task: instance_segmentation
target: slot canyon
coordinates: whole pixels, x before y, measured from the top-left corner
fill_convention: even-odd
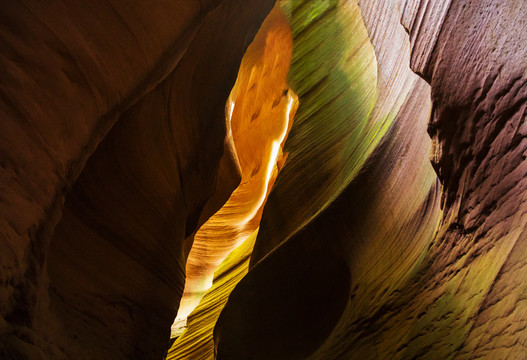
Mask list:
[[[128,0],[4,0],[0,2],[0,360],[172,360],[527,359],[527,0]]]

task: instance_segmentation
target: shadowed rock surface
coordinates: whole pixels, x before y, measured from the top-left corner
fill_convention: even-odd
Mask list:
[[[380,70],[393,66],[393,57],[383,46],[383,37],[393,37],[393,15],[387,15],[387,9],[400,16],[410,32],[411,66],[432,84],[433,110],[428,130],[434,140],[433,163],[443,185],[442,198],[429,166],[424,163],[428,147],[424,131],[428,114],[426,86],[417,81],[384,140],[370,158],[364,169],[326,210],[292,235],[283,235],[281,226],[268,226],[266,215],[288,221],[288,213],[273,205],[274,188],[266,205],[255,249],[267,247],[267,256],[254,252],[251,260],[255,265],[233,292],[216,326],[218,357],[232,359],[269,359],[269,349],[261,347],[261,338],[281,347],[271,358],[346,359],[350,358],[427,359],[490,357],[522,358],[525,353],[524,269],[525,213],[525,149],[522,129],[525,125],[525,31],[524,5],[517,2],[405,2],[394,6],[387,2],[361,1],[360,6],[376,52]],[[303,276],[317,278],[320,268],[331,269],[342,257],[349,270],[351,287],[344,277],[328,278],[334,288],[349,288],[348,303],[331,333],[318,340],[322,345],[309,355],[285,347],[291,340],[282,334],[310,333],[296,318],[285,315],[279,325],[282,331],[269,331],[269,315],[306,310],[288,303],[281,284],[285,281],[289,292],[302,293],[308,286],[311,300],[328,291],[324,282],[302,282],[295,269],[304,269]],[[286,178],[288,162],[276,182],[289,181],[300,187],[315,177],[304,177],[301,182]],[[328,306],[327,302],[320,302],[317,311],[333,316],[336,307]],[[317,263],[309,269],[303,266],[314,256],[331,261]],[[268,301],[261,305],[258,294],[266,293]],[[311,311],[312,327],[320,323]],[[403,78],[385,84],[397,87]],[[283,269],[279,282],[276,278],[276,269]],[[243,333],[236,330],[241,326],[251,330]],[[402,53],[409,46],[400,43]],[[287,194],[277,204],[287,202]]]
[[[2,4],[2,136],[2,273],[0,297],[1,329],[0,355],[9,358],[99,359],[162,358],[167,347],[169,332],[183,290],[185,258],[192,243],[186,238],[224,203],[239,182],[239,174],[224,148],[226,131],[224,109],[243,54],[273,4],[270,0],[239,3],[235,1],[185,1],[151,4],[139,1],[124,4],[105,1],[89,2],[54,2],[53,6],[17,1]],[[223,155],[227,174],[218,176],[219,162]]]
[[[513,0],[334,0],[125,2],[106,0],[40,3],[32,0],[0,4],[0,304],[0,359],[162,359],[167,352],[169,331],[183,293],[187,257],[194,252],[188,265],[190,289],[212,273],[214,266],[238,244],[217,269],[213,285],[190,317],[184,334],[176,340],[167,357],[175,359],[525,359],[527,340],[527,161],[527,3]],[[294,113],[297,105],[289,87],[298,95],[298,108],[286,142],[271,140],[250,126],[274,123]],[[241,59],[273,5],[280,21],[261,28],[277,35],[253,42],[256,55],[245,63]],[[279,145],[270,178],[274,186],[261,182],[263,167],[276,141]],[[222,228],[206,221],[216,213]]]

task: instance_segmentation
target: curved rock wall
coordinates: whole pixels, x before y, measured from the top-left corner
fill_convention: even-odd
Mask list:
[[[369,118],[375,103],[377,77],[374,53],[356,3],[331,0],[311,2],[298,1],[280,2],[289,19],[293,36],[293,57],[289,74],[289,83],[298,95],[300,104],[284,150],[289,153],[286,164],[270,195],[266,207],[274,210],[264,211],[258,237],[250,264],[259,260],[271,249],[289,236],[327,206],[358,171],[381,136],[385,119]],[[332,37],[332,41],[327,41],[328,37]]]
[[[422,51],[412,52],[412,63],[421,63],[419,70],[432,85],[433,114],[429,130],[434,143],[433,162],[444,187],[443,210],[445,214],[440,231],[427,255],[426,264],[414,287],[403,291],[414,299],[405,308],[421,316],[411,322],[412,328],[407,340],[406,354],[426,354],[430,357],[454,356],[460,358],[493,357],[520,358],[525,355],[525,307],[522,300],[525,292],[524,265],[526,233],[525,162],[525,112],[527,96],[527,64],[525,3],[513,1],[451,1],[441,23],[441,29],[428,44],[430,54],[425,62],[415,60]],[[430,8],[421,3],[416,14],[422,14],[421,30],[410,26],[410,34],[417,38],[430,36],[427,31]]]
[[[191,244],[190,234],[225,202],[240,180],[233,155],[226,151],[224,106],[234,82],[241,57],[272,5],[273,1],[209,1],[148,4],[140,1],[123,4],[112,1],[78,2],[55,2],[49,6],[31,1],[2,4],[2,90],[2,214],[2,255],[0,353],[2,357],[30,359],[47,358],[82,359],[161,358],[167,349],[170,325],[175,315],[183,288],[185,259]],[[67,197],[62,218],[61,209],[67,193]]]
[[[334,124],[333,138],[345,137],[355,122],[371,125],[378,140],[367,137],[357,139],[355,154],[362,154],[360,149],[375,148],[374,152],[363,165],[355,158],[352,164],[361,170],[350,174],[351,181],[335,199],[326,198],[331,204],[314,218],[304,213],[304,221],[308,224],[282,239],[284,227],[271,225],[265,221],[268,214],[284,223],[290,220],[284,208],[291,205],[291,198],[303,196],[302,201],[312,201],[312,191],[300,192],[304,188],[321,187],[321,193],[326,189],[322,174],[326,167],[333,166],[337,172],[346,169],[346,162],[326,162],[322,151],[313,154],[319,157],[314,163],[326,165],[301,177],[288,175],[287,169],[294,151],[310,151],[314,142],[326,140],[321,132],[313,132],[311,141],[306,135],[300,149],[286,146],[291,152],[265,207],[260,231],[252,257],[253,267],[232,293],[217,323],[215,337],[219,358],[240,359],[253,357],[264,359],[347,358],[346,353],[357,340],[356,330],[360,323],[381,309],[392,294],[412,276],[435,233],[439,220],[439,190],[435,174],[429,161],[430,140],[426,132],[431,105],[428,85],[409,70],[409,42],[395,16],[385,16],[386,30],[380,27],[371,39],[379,60],[379,81],[373,83],[377,88],[369,95],[376,104],[365,119],[344,117],[342,125]],[[334,3],[337,9],[355,9],[350,18],[363,26],[361,13],[357,4]],[[326,30],[324,21],[315,19],[309,31],[322,37]],[[278,192],[280,181],[298,189],[282,193]],[[318,11],[317,4],[307,3],[300,10],[307,12]],[[318,109],[309,114],[323,114],[326,108],[323,102],[317,101]],[[303,48],[304,37],[295,38],[297,48]],[[306,116],[305,123],[317,122],[317,116]],[[265,257],[258,253],[263,247],[268,249]],[[389,50],[382,46],[392,40]],[[290,135],[295,134],[296,118]],[[302,91],[298,115],[302,110]],[[273,195],[282,197],[272,203]],[[300,53],[297,62],[301,62],[304,55]],[[265,229],[270,236],[260,236]],[[321,10],[320,17],[329,16]],[[334,159],[348,160],[347,156]],[[390,128],[385,134],[382,127]],[[366,42],[369,35],[364,31]]]
[[[215,346],[213,337],[213,333],[216,322],[232,291],[248,272],[249,266],[249,262],[257,235],[257,229],[253,234],[237,247],[227,256],[214,273],[214,281],[212,286],[207,292],[196,307],[189,316],[186,324],[187,326],[185,330],[175,341],[168,353],[167,360],[181,360],[185,359],[194,360],[204,360],[215,359]]]
[[[189,270],[189,279],[199,279],[240,240],[254,233],[227,257],[215,275],[215,283],[189,320],[189,327],[171,349],[171,358],[264,359],[364,359],[524,358],[526,345],[525,266],[527,231],[527,127],[525,119],[527,94],[526,3],[513,0],[340,0],[284,1],[279,2],[288,18],[293,36],[293,52],[288,81],[301,101],[278,167],[282,169],[264,207],[258,235],[254,232],[262,209],[254,197],[242,230],[229,230],[223,255],[213,255],[204,272]],[[237,150],[254,145],[243,136],[271,105],[288,105],[280,81],[256,91],[264,79],[236,85],[233,94],[244,97],[226,105],[243,54],[274,1],[210,0],[148,3],[105,0],[42,3],[26,0],[0,4],[0,192],[0,357],[11,359],[121,359],[163,358],[168,344],[169,329],[183,292],[185,263],[198,230],[227,200],[239,183],[262,171],[262,163]],[[215,247],[205,234],[196,247],[188,268],[197,269],[204,252]],[[224,114],[231,120],[232,136]]]
[[[375,47],[379,69],[381,89],[405,99],[392,126],[361,172],[327,209],[291,235],[282,233],[283,228],[266,222],[266,214],[287,219],[281,205],[290,201],[290,194],[282,194],[280,200],[273,203],[274,189],[265,208],[260,231],[255,248],[268,250],[253,253],[253,267],[233,291],[216,325],[215,338],[219,358],[234,359],[252,358],[297,359],[389,358],[394,359],[423,358],[523,357],[524,351],[524,242],[526,238],[524,142],[526,86],[525,20],[523,3],[482,1],[404,2],[360,1],[361,11]],[[404,72],[384,72],[396,68],[400,57],[431,84],[432,114],[428,130],[433,139],[432,162],[443,187],[441,193],[427,158],[429,143],[425,131],[430,107],[427,85]],[[401,37],[400,18],[409,33],[409,41]],[[287,163],[276,182],[286,181]],[[316,8],[317,2],[301,8]],[[317,176],[303,179],[308,183]],[[391,52],[397,45],[398,55]]]
[[[282,153],[282,148],[290,128],[298,103],[296,95],[291,91],[286,83],[292,51],[292,40],[288,22],[279,7],[275,8],[267,17],[254,40],[247,50],[240,66],[236,83],[227,102],[226,109],[231,134],[241,173],[241,182],[221,209],[203,225],[195,235],[193,244],[186,266],[187,272],[185,292],[175,325],[182,326],[185,319],[211,285],[214,272],[225,257],[255,231],[260,221],[263,206],[276,177],[279,168],[286,158]]]
[[[13,2],[2,4],[2,93],[1,99],[2,133],[2,244],[1,315],[11,323],[29,324],[34,305],[34,294],[37,290],[50,234],[59,218],[64,196],[98,143],[115,121],[118,114],[154,85],[176,65],[196,31],[201,19],[199,15],[200,7],[190,2],[176,10],[164,12],[164,2],[144,12],[145,4],[139,3],[119,7],[104,1],[96,1],[91,4],[57,2],[49,7],[35,1]],[[155,69],[157,74],[148,81],[142,80]],[[112,38],[104,37],[105,32],[115,34]],[[6,330],[8,326],[2,319],[2,327]],[[161,15],[166,21],[159,21]]]

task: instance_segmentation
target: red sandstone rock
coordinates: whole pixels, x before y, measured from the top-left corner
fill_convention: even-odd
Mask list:
[[[1,65],[3,70],[0,113],[2,133],[0,140],[2,197],[0,311],[0,353],[3,357],[74,359],[161,358],[167,349],[169,330],[183,289],[185,256],[191,245],[184,240],[224,202],[236,185],[236,176],[227,183],[217,183],[219,162],[223,152],[225,133],[224,105],[233,84],[242,55],[272,5],[271,1],[253,1],[240,4],[235,1],[132,2],[122,3],[104,1],[43,4],[31,1],[2,4]],[[208,215],[201,211],[216,189],[221,189],[216,205],[207,207]],[[60,213],[66,196],[64,216]]]
[[[390,2],[360,0],[362,12],[376,50],[380,67],[391,66],[385,47],[394,34],[392,11],[399,15],[409,32],[411,51],[410,67],[431,83],[433,112],[428,130],[434,142],[432,161],[442,185],[442,217],[436,234],[434,229],[438,219],[438,188],[432,182],[429,195],[419,202],[416,195],[425,188],[414,177],[426,170],[413,157],[426,148],[423,127],[418,134],[416,124],[424,125],[426,94],[422,85],[416,86],[384,141],[360,174],[330,207],[292,235],[274,242],[282,244],[267,251],[234,290],[216,327],[218,358],[234,359],[253,358],[294,359],[365,359],[524,358],[526,339],[525,283],[527,223],[525,112],[527,96],[526,8],[522,1],[409,1],[393,6]],[[349,278],[338,272],[330,271],[340,264],[347,264]],[[334,303],[339,297],[348,298],[345,308]],[[330,331],[323,319],[333,319],[335,326]],[[263,213],[280,211],[269,203]],[[304,335],[310,346],[295,337]],[[274,346],[263,347],[261,339]],[[306,301],[295,296],[305,293]]]
[[[328,151],[323,142],[302,143],[303,131],[292,130],[296,146],[266,209],[250,271],[232,294],[216,326],[215,337],[218,359],[364,359],[525,358],[526,335],[527,149],[526,101],[527,97],[526,3],[513,0],[411,0],[407,1],[359,0],[361,15],[378,62],[377,77],[360,92],[361,101],[376,101],[361,112],[377,122],[392,114],[394,124],[351,178],[332,178],[347,161],[340,145]],[[244,51],[273,3],[269,1],[187,1],[150,3],[105,1],[40,3],[32,0],[0,4],[0,334],[0,356],[9,359],[124,359],[161,358],[166,351],[169,328],[183,290],[185,260],[197,229],[225,202],[241,177],[225,128],[224,107]],[[432,139],[432,164],[441,183],[436,182],[428,158],[430,142],[425,130],[431,90],[432,116],[427,130]],[[308,192],[293,195],[299,176]],[[330,139],[348,138],[351,127]],[[431,88],[415,77],[409,69],[424,77]],[[309,116],[304,117],[302,126],[309,131]]]

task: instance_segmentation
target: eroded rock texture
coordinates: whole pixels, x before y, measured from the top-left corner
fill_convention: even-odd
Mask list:
[[[176,339],[168,354],[168,359],[212,359],[214,355],[213,330],[217,319],[232,290],[247,272],[261,214],[266,198],[287,155],[282,153],[282,147],[297,107],[296,96],[286,84],[292,50],[292,39],[289,24],[278,4],[268,16],[243,58],[237,81],[229,99],[228,106],[234,141],[242,171],[242,183],[233,193],[228,201],[198,232],[187,264],[187,282],[185,290],[208,290],[198,307],[188,318],[186,331]],[[236,250],[231,252],[216,271],[213,261],[223,260],[228,250],[238,246]],[[200,287],[199,280],[212,281],[212,275],[214,279],[211,289]],[[182,306],[190,304],[193,299],[191,292],[185,305],[185,293],[182,301]],[[175,326],[182,326],[177,319]],[[187,315],[178,313],[179,318]]]
[[[1,7],[2,90],[1,94],[2,214],[0,322],[0,356],[10,358],[96,359],[161,358],[166,350],[170,326],[183,290],[185,259],[191,245],[189,236],[226,201],[240,179],[234,156],[227,151],[224,109],[243,54],[274,2],[270,1],[189,1],[148,3],[139,1],[122,3],[112,1],[39,3],[34,1],[4,2]]]
[[[525,354],[525,320],[524,243],[527,239],[525,221],[525,153],[524,140],[526,87],[525,4],[517,2],[426,2],[404,2],[360,1],[361,13],[376,51],[380,74],[388,74],[378,84],[382,92],[400,95],[404,100],[390,129],[364,167],[330,206],[303,227],[284,234],[284,222],[294,221],[280,204],[287,203],[288,194],[282,194],[279,201],[273,202],[281,182],[290,182],[291,187],[315,186],[314,178],[287,178],[287,162],[265,208],[260,231],[251,260],[253,267],[234,290],[216,326],[215,337],[219,359],[304,359],[383,358],[387,359],[502,358],[523,358]],[[425,131],[429,109],[427,84],[389,69],[397,68],[396,58],[407,58],[410,48],[412,68],[431,83],[433,108],[429,131],[434,141],[433,162],[443,187],[442,196],[427,160],[428,144]],[[409,31],[409,46],[398,25],[400,19]],[[300,7],[301,11],[317,7],[312,3]],[[312,28],[313,33],[324,21],[320,20]],[[387,50],[388,39],[392,39],[391,49]],[[289,138],[294,139],[294,125]],[[299,109],[302,113],[302,91]]]
[[[334,202],[301,230],[283,239],[280,232],[272,233],[275,243],[286,240],[260,261],[255,251],[252,256],[255,265],[234,291],[216,327],[218,358],[257,358],[304,359],[318,351],[315,358],[346,358],[345,353],[357,340],[353,332],[363,328],[357,324],[383,306],[389,297],[414,272],[422,254],[433,237],[439,218],[439,194],[434,172],[428,160],[430,144],[426,131],[426,124],[430,111],[429,95],[426,84],[408,69],[409,47],[404,36],[404,30],[393,25],[386,33],[399,35],[399,47],[378,51],[388,62],[379,64],[380,81],[376,85],[381,94],[393,94],[389,101],[383,95],[375,105],[374,111],[362,122],[388,122],[391,126],[374,153]],[[267,211],[283,222],[289,220],[288,214],[272,207],[272,193],[264,211],[260,235],[266,225]],[[317,176],[286,179],[288,162],[278,179],[299,187],[316,185],[309,182]],[[350,18],[364,26],[359,8],[356,4]],[[334,2],[337,11],[348,8],[349,4]],[[266,238],[259,235],[255,248],[262,242],[270,246]],[[380,35],[371,39],[378,46],[385,39]],[[266,337],[271,345],[266,347],[259,341],[259,337]],[[311,29],[315,33],[323,21],[319,19]],[[267,300],[264,304],[257,297],[263,294]],[[300,102],[299,114],[302,110],[302,93],[299,93]],[[332,166],[341,170],[342,164],[335,162]],[[351,118],[349,122],[360,123],[361,119]],[[297,118],[290,133],[294,135]],[[336,128],[336,134],[346,129]],[[320,141],[319,133],[312,135]],[[326,346],[332,350],[326,354]],[[329,13],[320,13],[322,18]],[[240,318],[239,313],[248,314]],[[297,46],[302,47],[301,39]],[[244,341],[236,342],[237,337]]]
[[[189,318],[186,330],[175,342],[168,355],[172,359],[524,359],[527,352],[527,267],[527,104],[527,3],[514,0],[280,0],[239,67],[243,54],[275,1],[245,0],[188,1],[145,3],[94,0],[88,4],[56,1],[46,5],[30,0],[0,4],[0,127],[1,238],[0,243],[0,357],[19,359],[162,359],[167,348],[169,330],[183,292],[188,252],[188,293],[204,291],[200,284],[236,244],[215,273],[214,283]],[[292,124],[289,118],[297,105],[289,87],[298,95],[299,106]],[[282,133],[291,128],[284,145]]]
[[[374,51],[360,17],[357,5],[351,2],[346,4],[335,1],[322,1],[311,3],[301,1],[281,2],[282,8],[290,20],[293,39],[293,57],[289,74],[290,84],[299,97],[300,104],[289,136],[284,149],[289,153],[287,162],[270,195],[266,207],[277,211],[267,211],[263,217],[258,238],[266,238],[256,243],[251,262],[259,259],[280,241],[285,239],[327,206],[338,194],[353,175],[357,173],[379,138],[384,119],[369,117],[375,103],[377,75]],[[331,36],[334,41],[326,41]]]
[[[185,291],[175,326],[181,326],[187,316],[211,285],[214,272],[226,256],[235,248],[246,240],[256,229],[260,222],[263,206],[281,165],[286,158],[281,151],[298,104],[296,95],[291,91],[286,83],[292,51],[292,40],[288,22],[278,6],[267,17],[254,40],[246,52],[240,66],[236,83],[227,102],[227,116],[234,148],[241,171],[241,182],[224,206],[199,229],[195,236],[186,266],[187,272]]]
[[[215,271],[213,284],[190,315],[187,321],[187,326],[184,332],[175,341],[168,353],[167,359],[173,360],[180,359],[215,359],[215,347],[213,333],[216,322],[220,314],[228,300],[231,292],[247,273],[249,269],[249,262],[253,249],[256,238],[257,230],[251,236],[229,254]]]

